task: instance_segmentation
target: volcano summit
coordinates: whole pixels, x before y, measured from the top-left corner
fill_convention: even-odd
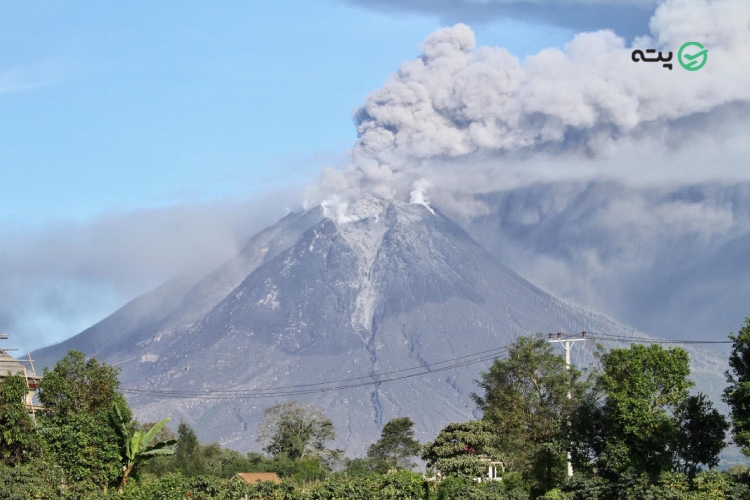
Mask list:
[[[478,417],[469,395],[476,387],[474,381],[491,360],[486,355],[481,363],[459,366],[439,362],[502,348],[519,336],[540,332],[579,332],[583,330],[634,336],[637,332],[608,318],[568,304],[539,289],[497,261],[454,222],[425,204],[393,202],[357,221],[337,221],[322,207],[291,214],[253,237],[237,257],[198,282],[186,283],[176,280],[130,302],[109,317],[67,341],[34,353],[48,367],[72,348],[122,368],[121,380],[138,417],[147,421],[167,415],[190,422],[202,437],[242,450],[257,448],[255,431],[266,407],[295,398],[320,405],[336,425],[337,444],[356,454],[377,438],[384,423],[398,416],[412,417],[419,440],[432,439],[446,423]]]

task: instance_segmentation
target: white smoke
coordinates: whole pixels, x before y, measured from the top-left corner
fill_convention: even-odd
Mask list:
[[[423,41],[420,58],[404,62],[381,88],[370,94],[354,116],[359,138],[350,153],[350,163],[342,170],[324,170],[320,195],[341,221],[352,219],[385,201],[396,198],[413,199],[415,182],[424,179],[435,184],[443,175],[439,170],[469,158],[494,158],[493,175],[537,161],[611,159],[642,146],[678,149],[691,143],[691,133],[712,134],[702,128],[706,116],[735,104],[750,105],[750,3],[745,0],[667,0],[656,9],[650,24],[651,35],[637,38],[631,46],[611,31],[578,34],[562,49],[548,48],[521,61],[501,47],[477,47],[472,29],[462,24],[437,30]],[[679,47],[687,41],[699,41],[709,49],[708,64],[698,72],[683,71],[676,60]],[[635,48],[673,52],[673,71],[656,64],[634,63],[630,55]],[[418,196],[425,197],[424,186]]]
[[[410,194],[410,203],[415,204],[421,205],[425,207],[434,214],[434,210],[430,207],[429,202],[426,196],[426,191],[430,184],[426,179],[420,179],[415,181],[413,185],[413,189]]]

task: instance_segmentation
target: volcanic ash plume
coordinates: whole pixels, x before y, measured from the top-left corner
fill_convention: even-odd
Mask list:
[[[708,114],[729,103],[748,104],[750,98],[750,3],[745,0],[668,0],[658,7],[650,22],[651,36],[636,39],[629,48],[624,39],[609,31],[580,33],[561,50],[551,47],[521,61],[501,47],[476,47],[474,32],[464,24],[437,30],[423,41],[420,57],[403,63],[379,90],[372,92],[354,116],[359,138],[351,151],[349,164],[341,171],[325,169],[320,193],[340,221],[355,219],[377,212],[383,201],[395,198],[407,200],[416,189],[424,198],[424,188],[414,186],[423,178],[432,181],[439,164],[450,165],[450,160],[475,155],[532,158],[536,155],[594,158],[614,149],[625,140],[638,140],[647,135],[650,143],[675,144],[675,136],[690,132],[692,117]],[[699,71],[684,71],[677,62],[677,50],[686,41],[699,41],[709,49],[709,62]],[[661,64],[634,63],[630,55],[635,48],[673,52],[673,70],[663,69]]]

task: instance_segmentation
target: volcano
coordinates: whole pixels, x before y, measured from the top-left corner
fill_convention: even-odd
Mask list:
[[[34,353],[41,365],[50,366],[72,348],[121,368],[121,383],[138,418],[148,422],[167,416],[190,422],[204,441],[214,440],[241,451],[257,449],[256,432],[265,408],[284,401],[297,400],[318,404],[335,423],[338,444],[352,454],[362,453],[378,436],[385,421],[405,415],[414,420],[417,439],[430,441],[445,424],[479,417],[469,395],[476,390],[475,380],[502,348],[521,335],[543,332],[605,332],[611,335],[638,336],[638,332],[611,319],[557,299],[505,267],[444,214],[424,204],[392,202],[356,221],[338,220],[321,207],[289,215],[252,238],[236,258],[197,282],[174,280],[133,301],[99,323],[67,341]],[[701,362],[716,384],[722,369],[710,355]],[[575,355],[590,357],[583,347]]]

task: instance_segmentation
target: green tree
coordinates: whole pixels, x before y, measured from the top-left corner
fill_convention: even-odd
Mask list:
[[[428,467],[434,467],[440,470],[443,475],[469,479],[482,476],[487,472],[487,458],[495,458],[497,454],[497,438],[489,422],[481,420],[461,423],[452,423],[441,430],[434,442],[426,443],[423,448],[421,458],[427,462]]]
[[[121,442],[117,420],[113,410],[115,403],[121,410],[123,419],[127,422],[132,422],[132,415],[123,397],[119,392],[118,369],[99,362],[93,358],[86,360],[82,352],[71,351],[50,370],[45,369],[40,385],[39,399],[46,409],[38,418],[43,431],[43,436],[54,459],[63,469],[67,483],[88,483],[104,489],[116,483],[121,475]]]
[[[735,442],[746,456],[750,456],[750,317],[747,317],[744,325],[737,334],[729,334],[732,344],[729,360],[730,369],[725,373],[729,385],[724,392],[724,401],[730,406],[732,425],[732,434]]]
[[[326,443],[335,439],[335,433],[333,423],[323,413],[319,408],[297,402],[288,402],[265,409],[264,419],[260,426],[258,441],[264,445],[263,450],[274,456],[284,454],[293,460],[310,455],[324,457],[335,453],[325,447]]]
[[[175,440],[154,442],[157,435],[172,418],[168,417],[154,424],[150,430],[146,431],[139,429],[130,434],[127,423],[121,421],[121,426],[122,436],[124,440],[124,463],[122,477],[119,488],[119,492],[122,493],[128,479],[136,464],[142,462],[159,455],[174,455],[174,450],[167,447],[174,445],[177,441]],[[120,410],[115,406],[116,414],[121,418]]]
[[[367,453],[367,458],[380,462],[385,465],[385,470],[380,472],[387,472],[388,469],[393,468],[411,469],[416,465],[412,459],[420,453],[421,447],[418,441],[414,440],[413,421],[408,417],[402,417],[393,419],[386,423],[382,430],[380,439],[369,447]]]
[[[702,464],[712,468],[719,464],[719,454],[723,448],[726,434],[730,427],[726,418],[717,411],[703,393],[689,397],[681,403],[675,412],[675,416],[679,427],[678,439],[675,444],[675,452],[678,470],[686,474],[691,478],[695,477]]]
[[[482,373],[477,385],[485,391],[482,396],[473,393],[472,397],[484,414],[483,419],[491,424],[498,437],[498,452],[508,471],[522,471],[535,492],[547,491],[564,479],[566,470],[565,459],[569,440],[567,422],[578,406],[584,394],[585,384],[581,381],[580,372],[573,367],[567,370],[563,356],[555,353],[552,345],[538,333],[532,337],[519,337],[508,349],[507,359],[496,359],[488,371]]]
[[[725,420],[702,395],[690,397],[687,390],[694,385],[689,379],[689,360],[687,352],[680,348],[663,349],[658,343],[648,347],[636,344],[627,349],[615,349],[600,356],[602,371],[597,381],[597,391],[602,398],[598,402],[593,398],[583,405],[582,412],[588,419],[576,419],[576,427],[594,426],[596,432],[582,431],[575,435],[589,442],[577,443],[578,457],[587,455],[593,457],[595,467],[610,479],[617,479],[624,474],[635,477],[646,475],[654,481],[661,474],[677,468],[694,474],[701,464],[711,467],[716,464],[727,427]]]
[[[28,461],[39,456],[41,449],[41,442],[34,423],[24,403],[25,396],[29,393],[26,381],[21,375],[8,375],[0,385],[0,460],[7,464],[16,464]]]
[[[200,443],[194,431],[187,423],[183,421],[179,424],[177,433],[178,439],[175,450],[174,460],[176,468],[186,477],[194,477],[206,473],[206,466]]]

